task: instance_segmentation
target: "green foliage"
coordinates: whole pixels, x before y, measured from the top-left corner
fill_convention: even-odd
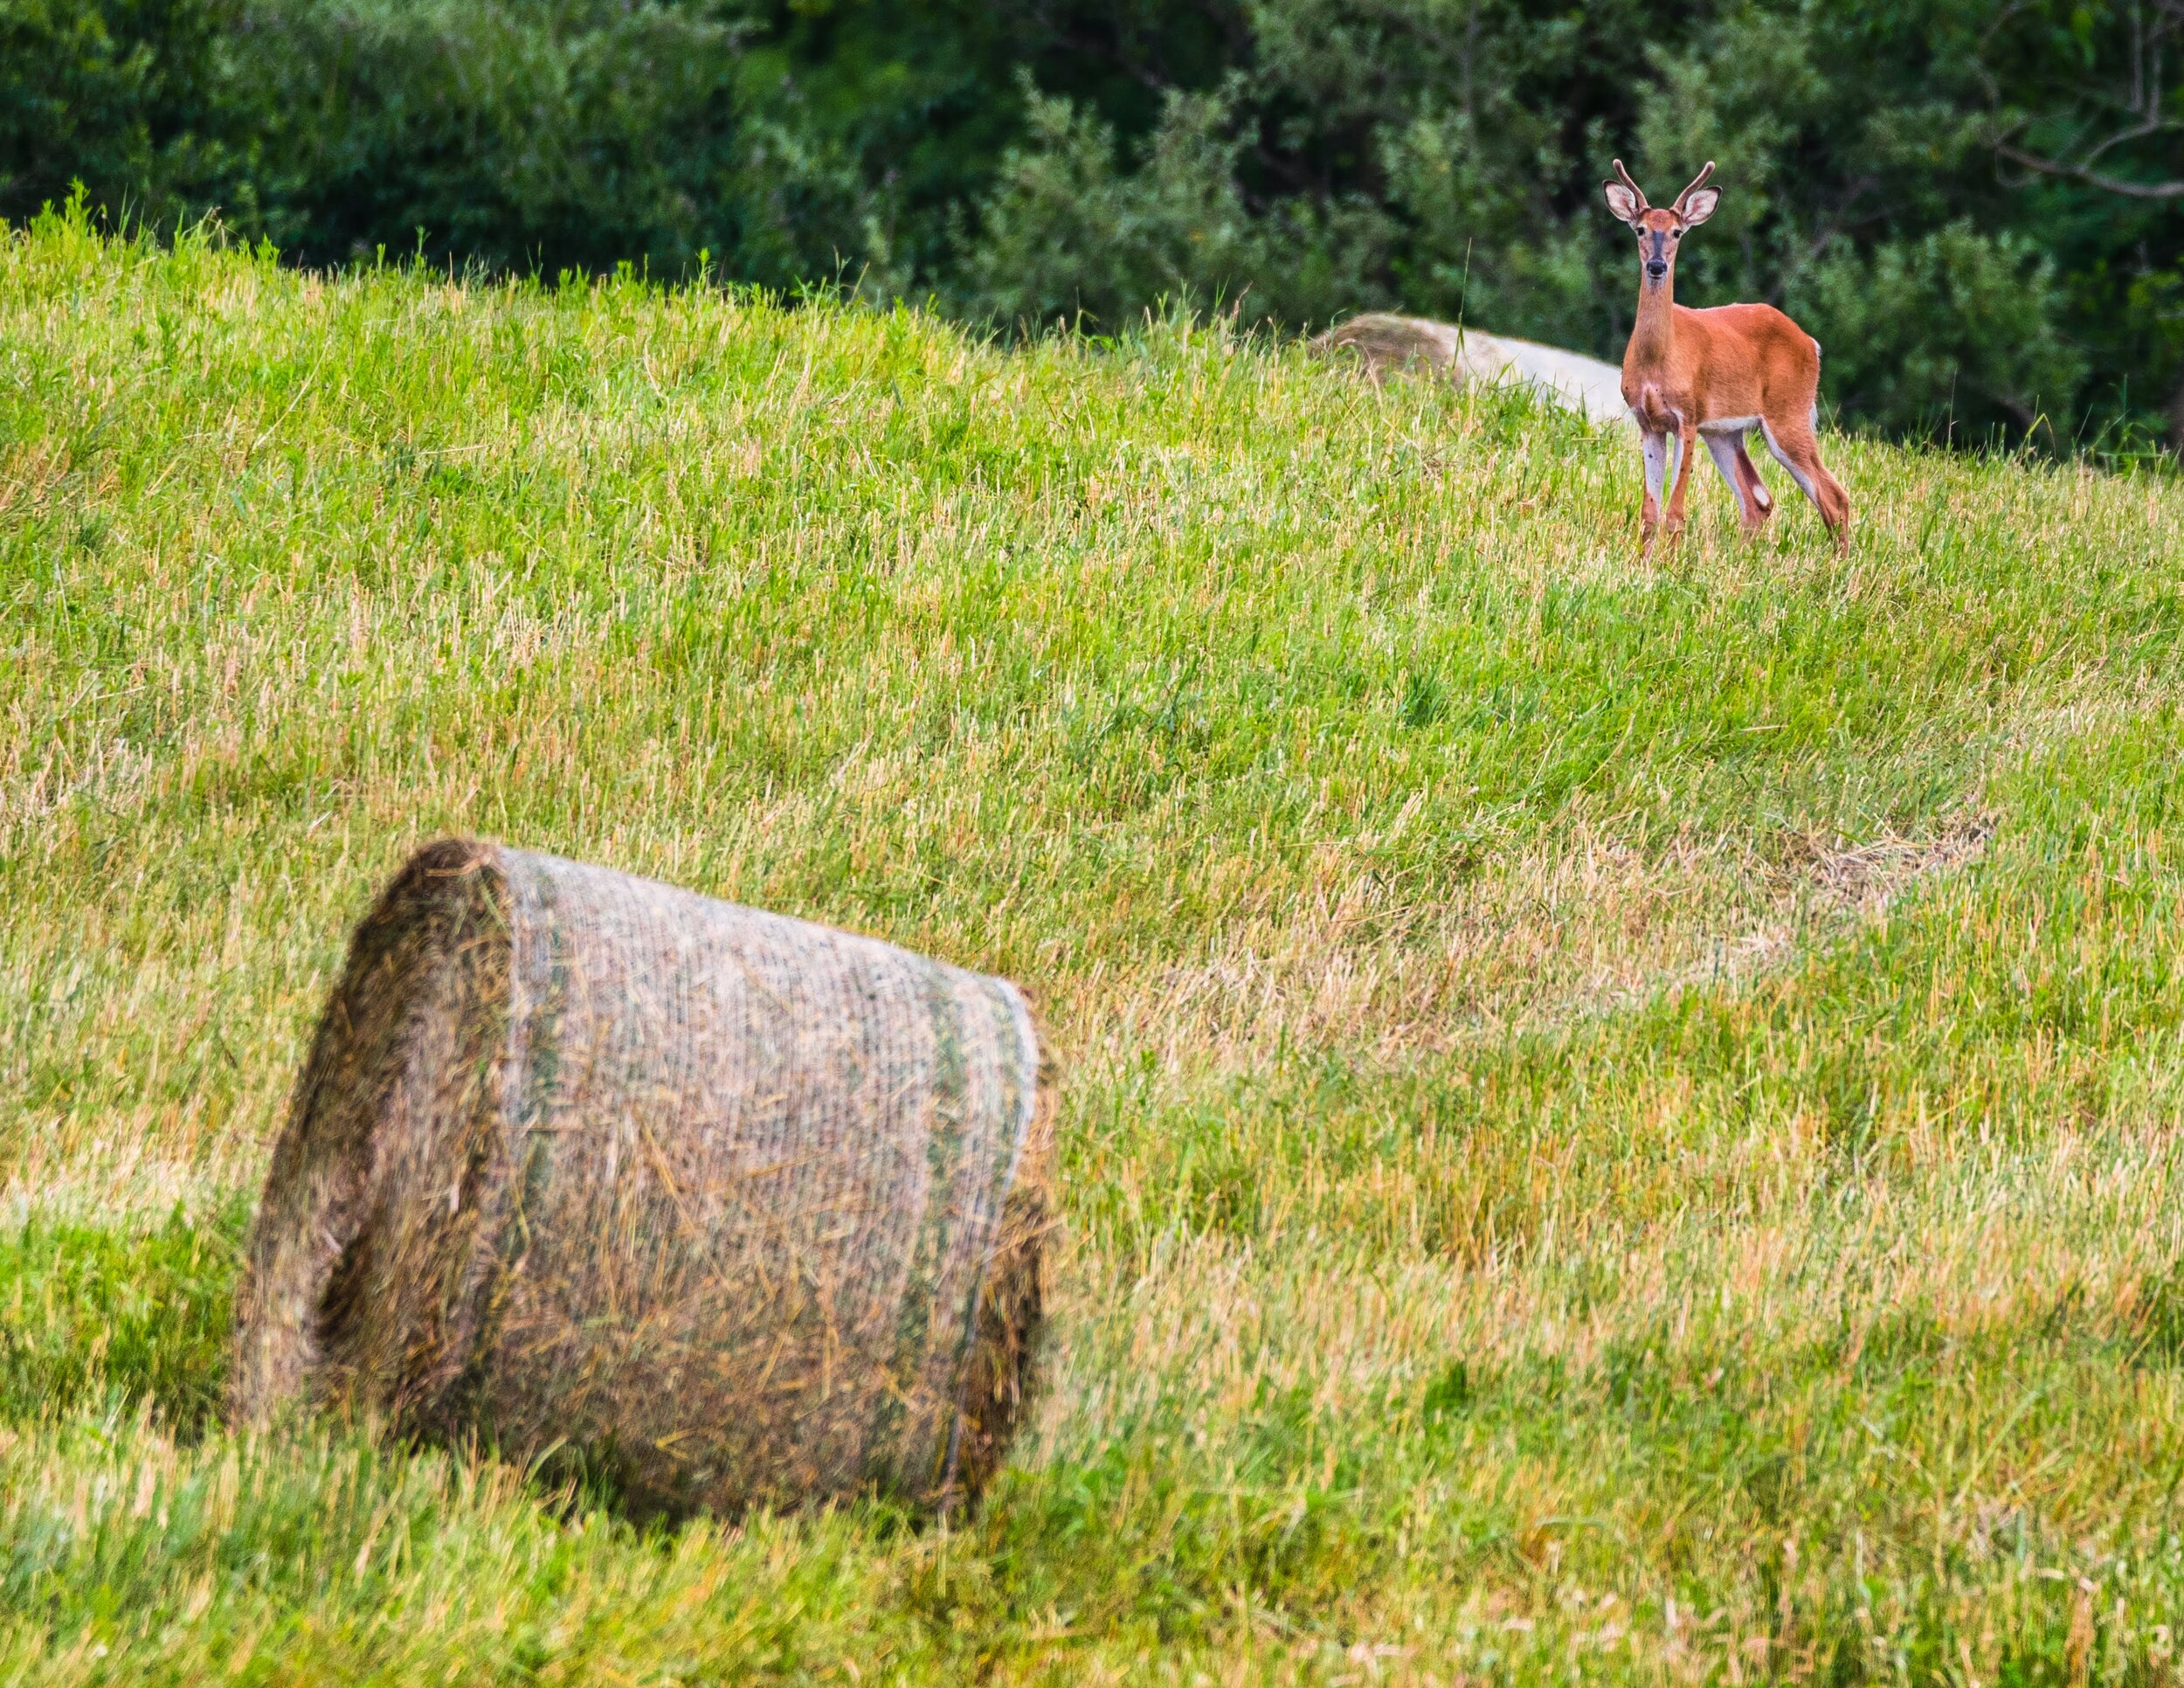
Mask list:
[[[694,267],[699,250],[729,251],[737,244],[731,196],[735,27],[695,7],[604,0],[555,0],[545,5],[485,0],[262,0],[237,52],[237,72],[264,101],[252,178],[254,213],[238,219],[307,263],[343,262],[386,247],[404,255],[420,236],[431,251],[494,269],[611,268],[621,261],[676,275]]]
[[[1959,222],[1915,241],[1884,241],[1865,254],[1848,247],[1815,263],[1800,276],[1789,303],[1823,340],[1825,376],[1846,417],[1898,433],[1945,437],[1959,417],[2006,416],[2019,435],[2028,435],[2044,420],[2051,446],[2068,422],[2087,369],[2084,353],[2067,340],[2054,260],[2022,235],[1986,236]]]
[[[249,116],[230,110],[220,50],[223,35],[239,22],[241,0],[0,0],[0,218],[24,218],[46,203],[59,203],[79,181],[97,204],[156,225],[203,209],[204,190],[218,172],[221,142],[232,128],[248,126]]]
[[[1898,435],[2130,446],[2184,424],[2184,238],[2174,213],[2184,156],[2166,112],[2184,99],[2184,12],[2173,0],[2035,0],[2000,10],[1968,0],[1847,8],[1811,0],[1720,0],[1668,11],[1610,0],[1548,8],[1529,0],[1194,0],[1185,5],[805,0],[0,0],[0,214],[21,217],[82,178],[93,203],[168,222],[217,208],[227,226],[314,265],[409,253],[520,272],[698,269],[783,289],[847,285],[876,299],[930,294],[962,316],[1015,329],[1081,321],[1110,332],[1165,301],[1195,300],[1295,329],[1392,305],[1615,356],[1635,292],[1629,251],[1598,201],[1607,158],[1619,153],[1663,197],[1712,156],[1726,191],[1721,212],[1682,260],[1685,303],[1758,297],[1788,304],[1833,353],[1826,394],[1846,419]]]
[[[1121,169],[1114,132],[1093,113],[1027,86],[1028,143],[1006,153],[964,269],[972,309],[1033,326],[1085,318],[1111,328],[1146,308],[1193,302],[1259,317],[1301,322],[1328,298],[1374,299],[1375,218],[1363,204],[1320,214],[1303,204],[1286,204],[1272,217],[1254,216],[1239,183],[1239,170],[1255,135],[1236,128],[1232,98],[1223,93],[1171,93],[1135,170]]]

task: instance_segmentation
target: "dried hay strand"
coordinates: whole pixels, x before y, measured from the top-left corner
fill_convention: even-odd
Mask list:
[[[974,1497],[1005,1456],[1032,1366],[1051,1198],[1052,1090],[1028,1003],[1017,987],[866,938],[543,854],[455,840],[417,853],[357,929],[276,1145],[238,1295],[231,1418],[261,1425],[294,1403],[328,1408],[438,1439],[477,1436],[518,1459],[568,1450],[641,1512],[784,1505],[872,1491],[936,1510]]]

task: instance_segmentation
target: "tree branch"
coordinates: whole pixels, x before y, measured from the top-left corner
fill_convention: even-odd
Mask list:
[[[2184,127],[2173,120],[2163,120],[2156,114],[2132,127],[2118,132],[2096,146],[2079,161],[2082,166],[2089,167],[2104,154],[2114,148],[2132,141]]]
[[[1984,59],[2006,20],[2015,19],[2023,10],[2023,0],[2007,0],[1973,54],[1972,69],[1988,87],[1993,124],[1987,143],[1998,156],[2044,176],[2077,182],[2122,197],[2162,202],[2184,198],[2184,178],[2142,182],[2094,168],[2109,153],[2132,142],[2184,130],[2184,123],[2163,114],[2165,53],[2167,45],[2184,33],[2184,0],[2130,0],[2124,23],[2128,63],[2123,88],[2097,87],[2082,79],[2068,103],[2077,107],[2083,117],[2051,153],[2034,153],[2015,142],[2031,120],[2023,114],[2001,111],[2000,82]],[[2111,129],[2104,138],[2094,138],[2100,127]]]
[[[2145,183],[2116,177],[2063,161],[2045,158],[2027,152],[2006,142],[1994,142],[1994,150],[2001,156],[2040,174],[2077,181],[2122,197],[2160,201],[2184,198],[2184,179]]]

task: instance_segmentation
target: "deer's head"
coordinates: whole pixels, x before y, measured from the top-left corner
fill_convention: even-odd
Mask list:
[[[1705,186],[1716,166],[1711,160],[1669,208],[1652,208],[1619,158],[1613,163],[1617,179],[1604,183],[1604,192],[1611,212],[1632,229],[1639,242],[1644,287],[1667,286],[1683,233],[1710,218],[1719,201],[1720,190]]]

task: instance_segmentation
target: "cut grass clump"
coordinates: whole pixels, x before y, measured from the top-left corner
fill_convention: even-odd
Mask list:
[[[0,1241],[0,1422],[21,1429],[79,1416],[109,1417],[146,1408],[168,1431],[195,1435],[217,1416],[222,1405],[232,1325],[232,1297],[248,1205],[232,1197],[215,1216],[193,1220],[177,1207],[163,1221],[142,1229],[32,1217]]]
[[[1344,372],[1179,318],[1104,348],[1064,338],[1004,352],[924,317],[637,283],[458,285],[397,269],[309,278],[192,238],[156,252],[50,218],[0,252],[0,1209],[23,1250],[0,1453],[0,1674],[11,1679],[1182,1681],[2167,1679],[2184,1600],[2184,488],[2049,464],[1830,444],[1860,515],[1845,559],[1794,495],[1757,544],[1711,482],[1679,551],[1639,559],[1631,444],[1507,394]],[[307,1428],[260,1437],[204,1427],[237,1232],[353,923],[413,846],[439,834],[496,837],[872,935],[1033,987],[1064,1069],[1045,1394],[977,1513],[929,1530],[876,1502],[642,1531],[605,1505],[611,1472]]]

